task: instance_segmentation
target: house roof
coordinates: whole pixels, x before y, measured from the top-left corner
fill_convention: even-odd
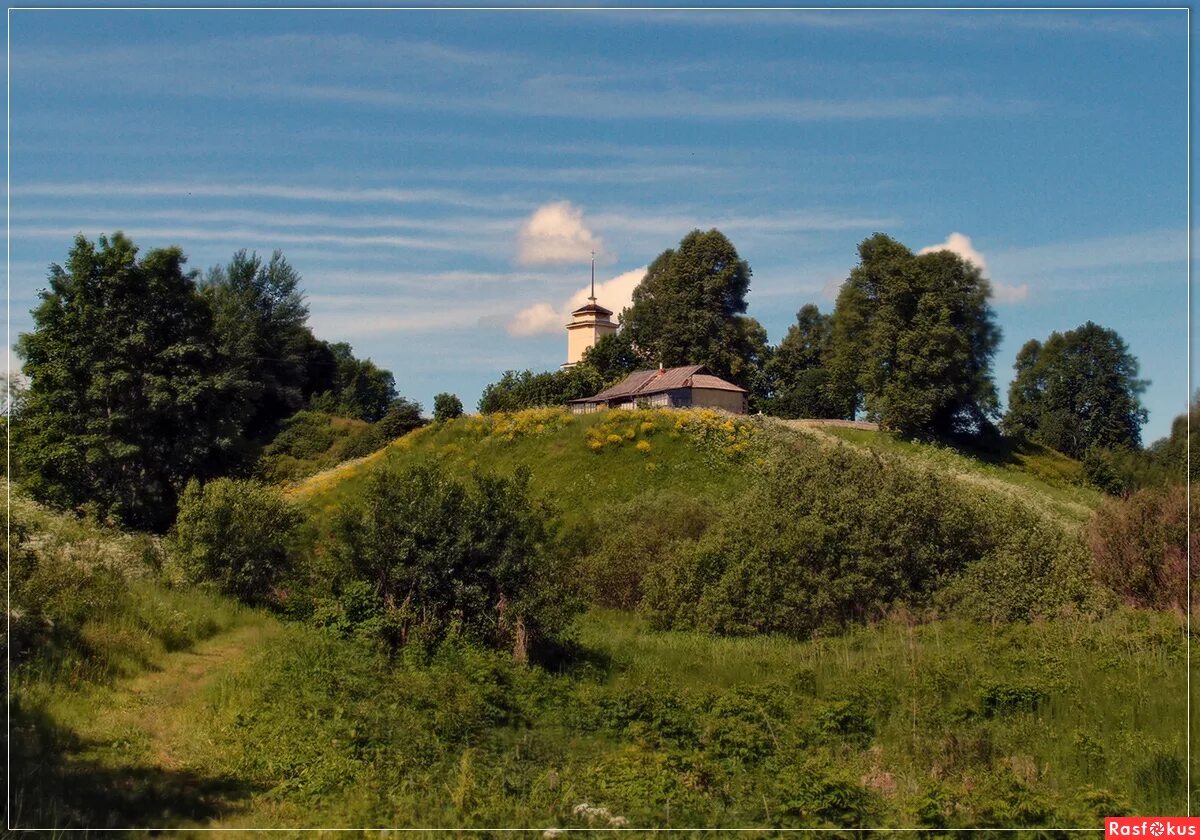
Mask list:
[[[704,365],[693,365],[682,367],[637,371],[629,375],[623,380],[591,397],[570,401],[575,403],[586,402],[598,402],[633,397],[647,396],[673,390],[692,387],[725,390],[746,393],[745,389],[711,374]]]

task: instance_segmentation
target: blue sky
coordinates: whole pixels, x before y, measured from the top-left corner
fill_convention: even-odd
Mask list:
[[[1163,436],[1187,400],[1187,21],[1185,11],[807,11],[803,12],[529,11],[105,11],[11,11],[11,312],[13,338],[26,329],[49,263],[64,260],[73,236],[125,230],[143,248],[179,243],[197,269],[226,261],[235,249],[282,250],[303,275],[315,331],[394,371],[399,391],[430,408],[437,391],[456,391],[469,407],[504,368],[550,369],[565,359],[564,313],[582,294],[595,248],[601,303],[619,309],[645,265],[694,227],[719,226],[754,269],[748,308],[777,342],[804,302],[828,311],[864,237],[883,230],[916,249],[945,243],[983,262],[996,288],[995,307],[1004,336],[993,373],[1003,394],[1020,344],[1092,320],[1119,330],[1141,362],[1150,416],[1145,441]]]

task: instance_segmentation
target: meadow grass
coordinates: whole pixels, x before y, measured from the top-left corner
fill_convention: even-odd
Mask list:
[[[830,436],[863,448],[900,455],[943,469],[961,478],[983,481],[993,490],[1014,494],[1027,501],[1052,511],[1065,521],[1080,524],[1085,523],[1106,496],[1087,482],[1080,462],[1038,444],[1005,439],[990,450],[963,445],[922,443],[904,440],[884,431],[826,426],[805,429],[810,433]]]
[[[553,665],[522,667],[501,656],[450,643],[436,652],[405,651],[396,659],[355,641],[253,612],[225,633],[159,659],[139,677],[64,689],[21,674],[17,698],[37,703],[43,730],[56,732],[65,754],[18,789],[27,814],[58,816],[77,825],[254,826],[592,827],[787,826],[1092,826],[1109,813],[1175,813],[1184,807],[1185,666],[1181,620],[1173,614],[1123,610],[1098,621],[1067,618],[1025,625],[985,626],[950,620],[913,625],[901,617],[837,637],[799,642],[778,637],[723,639],[693,633],[655,632],[629,611],[593,610],[581,619],[575,653]],[[603,813],[576,812],[585,803]]]

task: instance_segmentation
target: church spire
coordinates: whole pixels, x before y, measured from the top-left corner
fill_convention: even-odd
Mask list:
[[[595,251],[591,250],[591,293],[589,300],[595,303],[597,299],[595,293]]]

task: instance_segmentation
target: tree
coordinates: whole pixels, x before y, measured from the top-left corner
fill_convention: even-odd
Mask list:
[[[433,463],[409,469],[389,465],[370,477],[362,493],[337,514],[334,549],[361,582],[368,583],[384,615],[382,625],[394,644],[404,644],[416,637],[433,642],[456,630],[472,640],[513,652],[518,659],[525,659],[531,643],[552,636],[564,627],[576,608],[567,577],[561,557],[551,549],[549,510],[530,496],[528,471],[521,469],[512,478],[476,474],[469,484],[462,483]]]
[[[448,393],[438,393],[434,399],[434,421],[441,422],[455,419],[463,415],[463,406],[461,401],[456,395]]]
[[[314,398],[310,407],[326,412],[373,422],[381,419],[397,396],[392,372],[377,367],[371,360],[355,358],[350,344],[343,342],[327,345],[336,365],[332,388]]]
[[[1140,449],[1140,430],[1148,415],[1138,397],[1148,384],[1138,378],[1138,362],[1116,331],[1088,322],[1074,330],[1052,333],[1044,344],[1034,339],[1026,343],[1019,352],[1014,367],[1017,373],[1009,389],[1008,409],[1003,423],[1006,433],[1030,438],[1078,459],[1093,447]]]
[[[303,517],[278,488],[256,482],[220,478],[201,486],[196,480],[189,482],[182,495],[172,545],[189,577],[196,582],[213,582],[222,592],[252,604],[261,604],[269,600],[274,586],[290,571],[292,542]]]
[[[403,398],[397,398],[391,403],[381,419],[375,423],[375,427],[384,441],[388,441],[402,436],[415,429],[419,428],[428,422],[421,416],[421,405],[414,401]]]
[[[622,313],[622,331],[638,356],[653,365],[660,363],[668,367],[704,364],[715,374],[745,387],[753,386],[759,354],[757,322],[740,317],[745,311],[751,273],[749,265],[741,259],[731,242],[716,229],[703,232],[696,229],[683,238],[678,248],[666,250],[650,264],[645,277],[633,292],[633,304]]]
[[[565,370],[550,371],[536,374],[529,370],[520,372],[506,371],[498,382],[487,385],[479,402],[479,411],[484,414],[502,411],[515,411],[527,408],[549,406],[561,406],[571,400],[592,396],[604,387],[604,382],[595,368],[584,363]]]
[[[1000,337],[989,302],[990,286],[977,266],[946,250],[917,255],[885,234],[875,234],[859,245],[860,261],[844,284],[834,312],[832,326],[829,397],[851,416],[861,404],[870,418],[904,435],[926,437],[976,431],[988,427],[997,410],[997,395],[990,375],[992,358]]]
[[[24,481],[29,491],[44,501],[75,508],[89,502],[100,516],[111,515],[134,527],[164,529],[173,518],[177,496],[189,478],[210,476],[222,467],[238,431],[232,402],[233,384],[220,355],[209,308],[197,292],[193,277],[183,272],[185,259],[179,247],[151,250],[139,259],[137,247],[120,232],[94,243],[77,236],[65,266],[51,265],[48,286],[33,314],[34,331],[20,336],[17,348],[31,382],[18,430]]]
[[[255,440],[274,433],[280,421],[298,411],[316,391],[328,389],[336,361],[321,352],[318,343],[307,324],[308,310],[299,287],[300,276],[277,250],[265,264],[257,254],[239,250],[226,266],[212,267],[200,289],[212,310],[220,346],[237,384],[235,399],[239,402],[245,436]]]
[[[629,331],[623,329],[600,337],[593,346],[585,351],[578,367],[589,367],[596,371],[603,383],[615,383],[634,371],[651,367],[650,360],[633,346]]]
[[[825,365],[831,339],[832,317],[821,313],[816,305],[806,304],[797,313],[797,323],[791,326],[765,367],[765,373],[771,386],[772,396],[768,405],[770,413],[784,418],[836,418],[842,416],[837,403],[829,394],[831,376]]]

